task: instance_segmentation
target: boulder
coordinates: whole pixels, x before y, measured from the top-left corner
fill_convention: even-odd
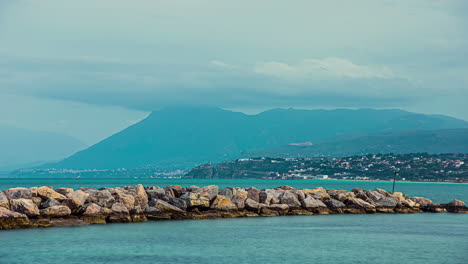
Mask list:
[[[308,209],[315,208],[325,208],[327,207],[321,200],[313,198],[313,196],[311,195],[307,195],[305,199],[301,201],[301,204],[302,208]]]
[[[108,219],[109,221],[110,222],[114,222],[127,223],[132,221],[129,211],[123,204],[119,203],[113,203],[112,207],[109,209],[112,211]]]
[[[389,197],[384,197],[376,201],[376,207],[391,208],[393,208],[397,206],[397,200],[395,198]]]
[[[260,203],[260,190],[254,187],[250,187],[252,188],[246,189],[247,193],[247,198],[252,200],[258,203],[259,201]]]
[[[401,204],[406,207],[411,208],[415,207],[416,206],[416,202],[413,201],[409,199],[407,199],[403,201],[402,200]]]
[[[8,209],[10,208],[10,204],[8,199],[6,195],[3,191],[0,191],[0,207],[2,207]]]
[[[183,209],[182,211],[181,209],[162,200],[156,199],[152,200],[151,200],[149,204],[153,207],[158,209],[170,215],[172,219],[173,218],[177,218],[176,219],[185,217],[186,213]]]
[[[44,186],[37,189],[37,195],[43,198],[44,199],[51,198],[56,200],[61,201],[65,200],[67,198],[65,196],[55,191],[51,188],[46,186]]]
[[[105,189],[101,190],[91,189],[82,190],[90,195],[89,196],[86,201],[86,202],[91,203],[95,203],[100,206],[106,208],[111,208],[115,201],[115,199],[112,195],[109,190]]]
[[[376,191],[370,191],[366,190],[365,193],[369,198],[370,199],[374,202],[375,202],[385,197],[386,196]]]
[[[447,204],[448,207],[465,207],[465,203],[462,201],[458,200],[454,200]]]
[[[386,197],[392,197],[392,194],[382,189],[377,188],[373,190],[381,194]]]
[[[98,205],[94,203],[90,203],[92,204],[88,204],[83,207],[82,207],[80,211],[82,215],[81,219],[85,222],[91,224],[105,224],[106,222],[106,214],[103,213],[103,208],[102,208]]]
[[[279,215],[286,215],[289,210],[289,206],[286,204],[272,204],[268,206],[267,205],[268,210],[269,210],[273,211],[278,212]]]
[[[81,190],[78,190],[68,194],[68,197],[65,203],[73,212],[75,212],[81,208],[85,203],[88,198],[89,198],[89,194]]]
[[[16,188],[11,188],[4,191],[4,192],[8,199],[31,199],[32,195],[31,189],[18,187]]]
[[[10,202],[11,210],[17,212],[27,215],[29,217],[35,217],[40,215],[39,210],[36,204],[35,205],[31,199],[11,199]]]
[[[28,227],[30,223],[28,217],[24,214],[23,214],[16,212],[11,211],[4,207],[0,207],[0,230],[2,229],[6,229],[23,228]]]
[[[416,203],[416,207],[427,207],[433,204],[432,200],[426,198],[420,197],[411,197],[413,198],[409,198]]]
[[[128,186],[123,189],[127,192],[125,193],[134,197],[134,206],[138,206],[142,208],[145,208],[148,204],[149,198],[143,186],[144,185],[139,184],[135,186]]]
[[[115,195],[115,199],[116,203],[120,203],[122,204],[129,210],[133,209],[135,205],[135,198],[128,194],[122,193],[116,196]]]
[[[187,205],[185,201],[179,198],[175,197],[169,197],[168,203],[180,209],[185,211],[187,209]]]
[[[146,192],[148,200],[155,199],[168,200],[169,198],[166,193],[166,192],[163,188],[157,187],[152,187],[151,189],[147,189]]]
[[[304,199],[305,199],[306,195],[302,190],[291,190],[292,193],[295,194],[298,200],[301,201]]]
[[[198,193],[207,193],[210,201],[214,199],[218,194],[219,190],[219,187],[215,185],[211,185],[209,186],[203,187],[196,191]]]
[[[63,195],[67,197],[74,192],[74,189],[72,188],[59,188],[55,189],[56,192]]]
[[[371,209],[375,209],[375,206],[359,198],[353,197],[349,197],[345,202],[346,206],[349,208],[354,208]]]
[[[301,206],[301,204],[297,197],[293,192],[289,191],[285,191],[280,197],[280,203],[282,204],[286,204],[291,208],[300,208]]]
[[[55,206],[61,205],[62,204],[58,201],[52,198],[48,198],[40,204],[40,208],[43,209],[50,207]]]
[[[129,211],[131,216],[132,222],[144,222],[148,220],[144,213],[143,209],[139,206],[135,206],[134,208]]]
[[[278,204],[280,201],[279,196],[280,198],[281,193],[280,191],[271,189],[264,189],[266,190],[262,190],[259,194],[259,202],[262,203],[269,205],[272,204]]]
[[[335,209],[346,208],[346,205],[342,202],[338,200],[331,198],[324,201],[328,208]]]
[[[355,198],[355,194],[352,192],[342,192],[344,193],[339,193],[336,195],[336,199],[334,196],[333,198],[343,202],[347,200],[348,199]]]
[[[167,220],[171,219],[171,216],[168,214],[157,208],[148,206],[144,210],[145,215],[148,219],[153,220]]]
[[[266,207],[267,206],[266,204],[262,204],[257,202],[256,201],[249,198],[247,198],[245,202],[245,207],[246,209],[251,211],[258,212],[262,207]]]
[[[33,197],[35,196],[31,197],[31,199],[36,206],[40,207],[42,202],[42,198],[40,197]]]
[[[93,215],[97,215],[101,213],[101,206],[98,205],[94,203],[90,203],[92,204],[87,204],[82,210],[82,215],[90,216]]]
[[[225,196],[221,195],[217,195],[213,202],[211,206],[211,208],[215,210],[228,211],[236,210],[238,209],[236,205],[232,202],[232,200]]]
[[[189,208],[195,207],[204,208],[208,208],[210,205],[210,199],[207,193],[205,192],[200,193],[186,192],[181,195],[180,199],[181,199],[186,203]]]
[[[42,216],[54,218],[63,217],[71,215],[71,210],[67,206],[58,205],[54,206],[48,207],[39,211]]]
[[[230,199],[232,199],[236,196],[237,192],[237,189],[230,187],[226,187],[228,188],[225,188],[219,191],[219,194],[224,196]]]

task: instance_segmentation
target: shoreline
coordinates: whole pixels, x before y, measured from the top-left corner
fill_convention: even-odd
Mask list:
[[[162,177],[156,178],[144,177],[138,178],[132,177],[122,178],[116,177],[112,178],[92,177],[81,177],[77,178],[65,177],[51,177],[47,178],[35,177],[0,177],[0,181],[5,180],[49,180],[53,181],[60,180],[130,180],[134,181],[143,180],[145,181],[150,180],[159,180],[180,181],[178,180],[187,181],[193,180],[206,181],[208,182],[213,181],[255,181],[259,180],[272,181],[282,181],[286,182],[291,181],[316,182],[378,182],[393,183],[393,180],[371,180],[333,179],[277,179],[251,178],[242,179],[242,178],[229,179],[225,178],[215,178],[211,179],[205,178],[178,178]],[[468,184],[468,182],[442,181],[398,181],[397,179],[396,184],[417,183],[444,184]]]
[[[445,204],[435,204],[430,199],[419,197],[411,197],[400,192],[390,193],[382,189],[369,190],[355,189],[351,191],[327,189],[320,187],[312,189],[296,189],[289,186],[283,186],[272,189],[266,189],[229,187],[222,189],[215,185],[202,187],[192,186],[184,188],[179,185],[169,185],[165,187],[139,185],[96,189],[84,187],[75,190],[71,188],[61,188],[53,189],[49,186],[25,188],[18,187],[0,191],[0,230],[7,229],[115,223],[143,222],[153,220],[199,219],[294,215],[353,214],[436,213],[468,213],[468,209],[463,201],[455,200]]]

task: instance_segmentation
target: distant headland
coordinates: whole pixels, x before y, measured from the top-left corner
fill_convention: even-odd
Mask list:
[[[6,229],[115,223],[143,222],[153,220],[198,219],[267,216],[333,214],[415,213],[429,212],[436,213],[468,213],[468,209],[463,201],[455,200],[446,204],[435,204],[430,199],[419,197],[411,197],[400,192],[391,193],[381,189],[369,190],[355,189],[351,191],[326,189],[319,187],[312,189],[296,189],[289,186],[284,186],[273,189],[241,188],[230,187],[222,189],[215,185],[203,187],[192,186],[184,188],[177,185],[169,185],[165,187],[150,186],[146,187],[140,184],[135,186],[97,189],[82,187],[77,190],[66,188],[54,189],[50,187],[12,188],[0,192],[0,229]]]

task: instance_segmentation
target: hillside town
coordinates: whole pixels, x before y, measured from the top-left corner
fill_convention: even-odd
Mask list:
[[[396,173],[398,180],[409,181],[432,181],[455,182],[468,182],[468,154],[438,154],[414,153],[412,154],[379,154],[338,158],[248,158],[238,159],[234,161],[216,164],[204,164],[193,169],[185,176],[191,178],[252,178],[275,179],[326,179],[349,180],[392,180]]]

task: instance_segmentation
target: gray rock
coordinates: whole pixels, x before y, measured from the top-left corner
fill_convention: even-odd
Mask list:
[[[338,200],[331,198],[324,201],[324,202],[327,206],[328,207],[334,209],[342,208],[346,208],[346,205],[342,202]]]
[[[282,204],[286,204],[291,208],[300,208],[301,206],[301,204],[296,195],[292,192],[288,190],[289,191],[285,191],[280,197],[280,203]]]
[[[106,208],[111,208],[115,201],[115,199],[112,195],[109,190],[106,189],[102,190],[91,189],[87,189],[83,191],[87,193],[90,195],[89,196],[86,201],[86,202],[91,203],[95,203],[100,206]]]
[[[259,194],[259,201],[260,203],[264,203],[268,205],[273,204],[277,204],[281,201],[280,200],[279,198],[282,193],[276,190],[270,189],[264,189],[266,190],[262,190]]]
[[[465,207],[465,203],[462,201],[458,200],[454,200],[447,204],[448,207]]]
[[[5,190],[4,192],[8,199],[31,199],[32,195],[31,189],[18,187],[19,188],[13,188]]]
[[[198,193],[207,193],[210,200],[212,200],[217,196],[219,191],[219,187],[215,185],[211,185],[209,186],[203,187],[196,191]]]
[[[231,187],[226,187],[228,188],[225,188],[219,191],[219,194],[224,196],[232,200],[235,195],[236,195],[237,191],[236,189]]]
[[[47,198],[46,200],[41,203],[40,208],[43,209],[50,207],[55,206],[61,205],[62,204],[58,201],[52,198]]]
[[[384,197],[376,201],[377,207],[392,208],[396,207],[397,206],[397,202],[396,199],[389,197]]]
[[[316,199],[311,195],[307,195],[306,198],[301,201],[301,204],[302,208],[310,209],[311,208],[324,208],[328,207],[321,201],[322,200]]]

